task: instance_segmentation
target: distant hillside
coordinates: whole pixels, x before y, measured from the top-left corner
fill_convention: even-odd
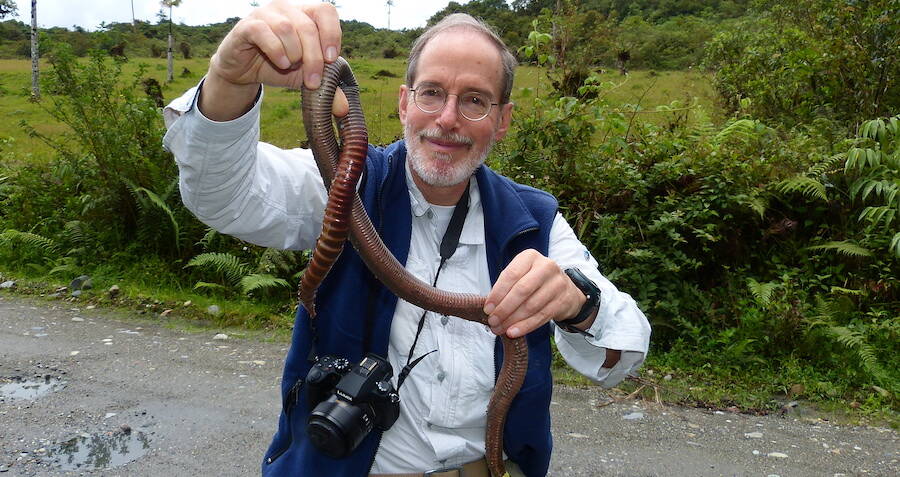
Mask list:
[[[464,5],[454,2],[432,16],[428,23],[433,24],[450,13],[465,12],[485,20],[495,27],[514,52],[524,44],[535,20],[565,22],[578,34],[567,47],[581,48],[591,64],[614,67],[620,55],[626,51],[630,68],[682,69],[698,64],[705,44],[713,35],[736,18],[746,13],[748,0],[515,0],[508,3],[503,0],[474,0]],[[91,32],[77,27],[73,30],[58,27],[41,30],[45,40],[66,42],[81,57],[94,48],[133,57],[162,57],[166,55],[168,24],[162,18],[156,23],[146,22],[101,24],[101,29]],[[396,31],[376,28],[366,22],[342,21],[344,35],[343,54],[350,57],[389,58],[406,56],[410,44],[422,29]],[[199,26],[173,25],[176,55],[180,57],[210,57],[222,39],[240,18],[234,17],[221,23]],[[30,27],[21,21],[9,20],[0,23],[0,58],[26,58],[31,54],[28,39]]]

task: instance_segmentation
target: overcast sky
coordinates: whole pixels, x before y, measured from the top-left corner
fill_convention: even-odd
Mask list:
[[[101,23],[128,22],[132,20],[132,0],[38,0],[38,25],[44,27],[57,26],[70,28],[77,25],[89,30],[95,30]],[[173,9],[173,21],[190,25],[202,25],[221,22],[230,17],[243,17],[252,9],[250,0],[183,0],[182,5]],[[414,28],[424,26],[428,18],[448,4],[450,0],[393,0],[390,17],[391,29]],[[386,0],[337,0],[338,11],[342,19],[354,19],[366,22],[378,28],[388,27]],[[159,0],[134,0],[134,18],[155,23],[160,6]],[[18,7],[18,20],[30,23],[30,0],[14,0]],[[256,0],[262,6],[269,0]],[[470,0],[455,0],[464,5]],[[310,0],[302,3],[315,3]]]

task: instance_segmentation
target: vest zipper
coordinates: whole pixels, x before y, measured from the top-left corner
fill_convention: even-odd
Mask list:
[[[383,195],[384,185],[391,171],[394,156],[392,154],[387,156],[387,169],[388,173],[382,178],[380,183],[376,192],[376,200],[379,213],[378,224],[376,227],[376,231],[379,236],[383,235],[383,229],[384,206]],[[378,431],[376,443],[370,461],[368,468],[368,474],[372,474],[372,469],[377,456],[377,452],[380,447],[380,443],[382,439],[384,431]]]
[[[372,474],[372,469],[377,456],[377,452],[380,447],[380,443],[383,436],[383,431],[378,431],[378,433],[375,447],[371,457],[370,463],[368,467],[368,474]]]

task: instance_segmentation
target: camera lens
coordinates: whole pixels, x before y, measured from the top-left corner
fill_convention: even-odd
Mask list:
[[[357,447],[362,440],[372,430],[372,419],[365,412],[366,405],[355,406],[332,395],[330,398],[316,406],[308,418],[307,433],[312,443],[323,453],[328,456],[336,459],[345,457]]]

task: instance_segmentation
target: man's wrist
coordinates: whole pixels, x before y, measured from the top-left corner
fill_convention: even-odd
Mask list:
[[[235,84],[223,79],[210,70],[201,87],[198,103],[199,109],[203,116],[213,121],[222,122],[233,120],[242,116],[252,109],[259,94],[261,85],[257,83],[242,85]]]
[[[573,283],[584,295],[584,302],[578,312],[573,316],[566,319],[557,320],[556,324],[568,332],[579,333],[588,336],[594,337],[585,331],[591,326],[598,312],[600,303],[600,291],[598,287],[582,273],[576,267],[565,270],[566,275],[571,279]]]

